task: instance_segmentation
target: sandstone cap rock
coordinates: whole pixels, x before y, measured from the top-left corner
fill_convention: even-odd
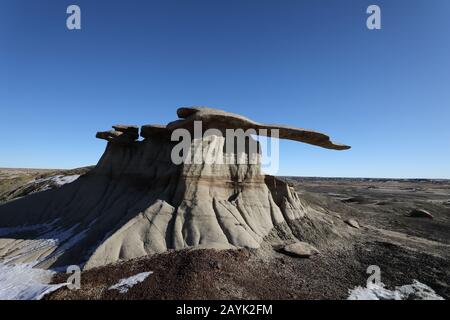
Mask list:
[[[281,125],[265,124],[256,122],[243,116],[218,109],[214,109],[205,107],[182,107],[177,110],[177,115],[182,119],[171,122],[166,126],[170,130],[174,130],[178,128],[184,128],[188,129],[192,127],[194,121],[202,121],[204,128],[233,129],[242,129],[244,130],[253,129],[258,131],[258,135],[265,135],[264,132],[257,130],[265,129],[269,131],[275,129],[279,130],[279,138],[302,142],[318,146],[329,149],[340,150],[347,150],[351,147],[331,141],[329,136],[315,131],[287,126]]]
[[[113,125],[112,128],[117,131],[129,134],[133,136],[136,136],[136,140],[139,136],[139,126],[133,125],[126,125],[120,124],[122,125]]]
[[[135,141],[139,138],[139,127],[130,125],[116,125],[112,126],[114,130],[105,131],[101,132],[97,132],[96,138],[106,140],[110,142],[121,144],[129,144]]]

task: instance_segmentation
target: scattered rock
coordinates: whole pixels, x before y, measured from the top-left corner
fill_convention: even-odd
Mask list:
[[[355,196],[357,197],[345,198],[347,199],[342,199],[341,202],[346,203],[353,203],[360,204],[367,203],[367,200],[360,196]]]
[[[316,248],[309,244],[305,242],[297,242],[285,246],[283,249],[284,252],[289,254],[292,255],[303,258],[308,258],[313,255],[319,254],[319,252]]]
[[[348,219],[343,222],[347,223],[350,226],[357,229],[360,229],[360,226],[358,222],[354,219]]]
[[[222,263],[217,261],[211,261],[210,263],[210,267],[213,269],[221,270],[222,268]]]
[[[410,217],[425,218],[433,219],[433,215],[427,211],[422,209],[413,209],[409,214]]]

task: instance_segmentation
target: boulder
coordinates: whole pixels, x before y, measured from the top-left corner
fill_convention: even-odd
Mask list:
[[[360,196],[355,196],[357,197],[353,197],[342,199],[341,202],[346,203],[364,204],[368,202],[365,198]]]
[[[352,219],[348,219],[344,221],[345,223],[354,228],[359,229],[360,229],[360,225],[359,224],[356,220],[351,218]]]
[[[422,218],[426,218],[433,219],[433,215],[429,212],[425,210],[421,209],[413,209],[409,214],[410,217]]]
[[[291,255],[298,257],[305,258],[309,258],[309,257],[314,255],[319,254],[319,251],[313,246],[305,242],[297,242],[284,246],[283,251],[288,254]]]

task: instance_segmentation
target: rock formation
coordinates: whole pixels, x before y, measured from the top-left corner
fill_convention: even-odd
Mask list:
[[[143,140],[138,141],[138,126],[113,126],[114,130],[97,133],[97,138],[108,140],[105,152],[94,169],[77,180],[58,189],[41,192],[0,205],[0,259],[11,262],[36,262],[38,266],[44,268],[78,264],[88,268],[174,249],[193,248],[259,248],[263,242],[281,245],[302,240],[311,232],[317,237],[332,234],[332,224],[325,213],[306,204],[292,187],[277,178],[261,174],[258,149],[256,163],[238,164],[172,163],[171,154],[176,142],[170,140],[174,129],[183,128],[193,132],[195,121],[202,121],[202,130],[217,129],[222,133],[227,129],[278,129],[280,138],[295,140],[330,149],[344,150],[350,147],[332,142],[328,136],[317,132],[283,126],[261,124],[238,115],[207,108],[180,108],[177,113],[180,119],[165,125],[143,125],[140,134]],[[192,140],[190,147],[193,154],[200,143],[207,154],[223,155],[226,137],[213,134],[205,136],[199,141]]]
[[[410,211],[409,215],[410,217],[423,218],[433,219],[433,215],[429,212],[425,210],[421,209],[414,209]]]

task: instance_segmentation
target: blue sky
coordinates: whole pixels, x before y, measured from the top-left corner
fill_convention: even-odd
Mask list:
[[[230,0],[130,1],[42,0],[36,1],[0,0],[0,167],[72,168],[96,163],[104,150],[106,142],[94,138],[96,131],[109,129],[112,124],[121,123],[140,124],[165,123],[174,119],[176,108],[181,106],[204,105],[242,114],[258,121],[292,125],[326,132],[335,140],[352,146],[352,150],[340,152],[289,141],[281,141],[280,175],[372,177],[411,177],[450,178],[450,0],[383,1],[347,0]],[[82,12],[82,31],[69,31],[66,27],[66,7],[71,4],[80,5]],[[380,5],[382,13],[382,30],[370,31],[366,28],[366,8],[371,4]]]

